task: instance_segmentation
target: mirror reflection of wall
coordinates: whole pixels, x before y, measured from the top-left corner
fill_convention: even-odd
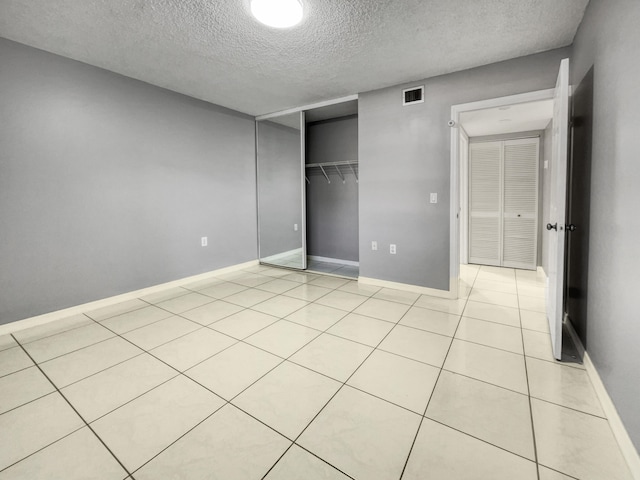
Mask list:
[[[256,122],[257,134],[257,164],[259,249],[260,261],[264,263],[300,269],[306,268],[306,255],[304,241],[304,213],[303,184],[304,120],[302,111],[273,118]]]

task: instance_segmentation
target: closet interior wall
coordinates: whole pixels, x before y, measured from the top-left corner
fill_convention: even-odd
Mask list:
[[[310,261],[320,258],[338,263],[347,262],[352,265],[359,260],[357,158],[358,160],[358,118],[356,114],[342,117],[307,123],[306,130],[306,164],[321,164],[335,162],[352,162],[356,164],[324,167],[324,173],[319,167],[306,169],[307,253]]]

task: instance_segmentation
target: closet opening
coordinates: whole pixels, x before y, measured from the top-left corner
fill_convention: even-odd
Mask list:
[[[305,161],[307,270],[322,273],[357,278],[359,274],[358,187],[358,100],[353,100],[305,111]]]

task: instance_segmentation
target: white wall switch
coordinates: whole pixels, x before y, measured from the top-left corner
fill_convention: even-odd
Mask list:
[[[545,160],[544,163],[544,169],[548,169],[548,162],[549,164],[548,160]]]
[[[208,244],[208,237],[201,237],[201,245],[202,247],[206,247]]]
[[[396,245],[394,244],[390,244],[390,254],[396,254]]]
[[[438,202],[437,197],[437,193],[431,193],[430,196],[430,203],[435,204]]]
[[[371,243],[371,247],[372,251],[376,251],[378,250],[378,246],[377,241],[372,241]]]
[[[298,224],[296,224],[298,223],[294,224],[294,231],[298,231]]]

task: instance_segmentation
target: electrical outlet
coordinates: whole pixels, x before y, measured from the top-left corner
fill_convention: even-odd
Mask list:
[[[298,223],[294,224],[294,231],[298,231],[298,224],[296,224]]]
[[[208,237],[201,237],[201,245],[202,247],[206,247],[208,244]]]
[[[372,241],[371,243],[371,247],[372,251],[376,251],[378,250],[378,246],[377,241]]]
[[[396,245],[394,244],[390,244],[390,254],[396,254]]]
[[[437,197],[437,193],[431,193],[430,196],[430,203],[435,204],[438,202]]]

